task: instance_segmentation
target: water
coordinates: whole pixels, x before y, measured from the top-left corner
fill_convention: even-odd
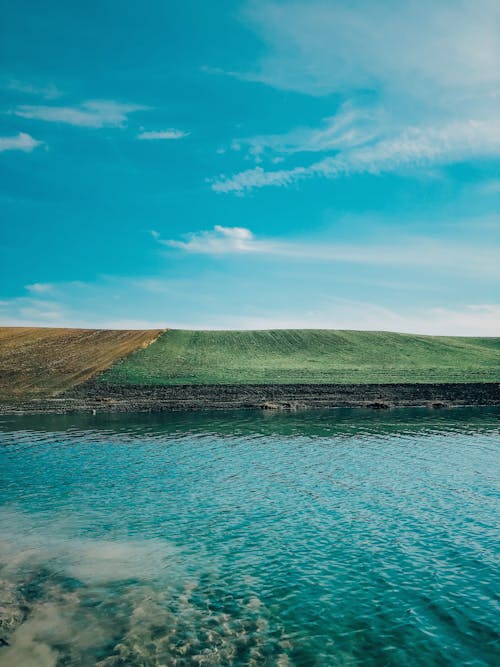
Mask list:
[[[0,587],[0,636],[9,644],[0,646],[1,667],[200,665],[353,666],[390,665],[492,665],[500,663],[497,584],[500,411],[496,409],[458,409],[445,411],[405,410],[377,413],[358,410],[296,413],[241,413],[2,418],[0,422]]]

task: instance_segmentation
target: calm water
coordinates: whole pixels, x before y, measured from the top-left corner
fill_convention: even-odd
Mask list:
[[[466,409],[443,411],[410,410],[385,412],[339,411],[284,414],[247,412],[192,415],[0,418],[0,637],[9,643],[0,647],[0,665],[11,667],[150,665],[363,665],[494,665],[500,662],[498,626],[498,542],[500,410]]]

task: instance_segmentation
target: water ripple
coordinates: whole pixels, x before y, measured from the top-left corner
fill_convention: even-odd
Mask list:
[[[401,410],[382,415],[365,411],[332,411],[286,414],[241,413],[3,418],[0,427],[0,579],[3,592],[0,614],[0,666],[44,667],[64,665],[156,665],[363,665],[493,665],[499,663],[498,607],[499,411],[495,409]]]

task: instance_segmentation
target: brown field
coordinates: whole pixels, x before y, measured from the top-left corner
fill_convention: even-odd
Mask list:
[[[86,380],[106,369],[118,360],[141,348],[145,348],[161,334],[163,330],[101,330],[46,328],[0,327],[0,400],[6,401],[23,399],[42,398],[54,395]]]

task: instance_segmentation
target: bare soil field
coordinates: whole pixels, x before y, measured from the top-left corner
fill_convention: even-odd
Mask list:
[[[108,368],[117,361],[137,350],[148,346],[161,334],[162,330],[103,330],[47,328],[0,327],[0,401],[10,401],[24,399],[49,397],[85,381]]]

